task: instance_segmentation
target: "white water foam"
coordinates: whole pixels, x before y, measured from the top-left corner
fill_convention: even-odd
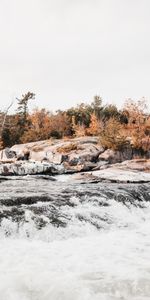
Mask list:
[[[35,227],[32,219],[27,212],[28,223],[18,228],[16,224],[8,220],[3,221],[0,233],[0,300],[109,300],[146,300],[150,299],[150,243],[149,239],[150,235],[150,204],[145,204],[146,208],[141,209],[137,207],[133,207],[129,208],[112,200],[110,208],[100,207],[96,207],[87,201],[85,204],[78,203],[78,199],[72,198],[72,202],[77,206],[73,207],[64,206],[61,211],[62,214],[67,214],[72,216],[66,228],[57,228],[49,224],[44,228],[39,231]],[[91,218],[91,213],[97,213],[102,216],[106,216],[106,211],[113,224],[99,231],[93,226],[87,222],[80,222],[76,217],[79,213],[87,218]],[[11,236],[7,238],[3,237],[6,230],[11,231]]]

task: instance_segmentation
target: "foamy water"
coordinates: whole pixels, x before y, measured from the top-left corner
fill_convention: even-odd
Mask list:
[[[32,211],[28,206],[23,204],[25,211],[25,219],[19,223],[8,217],[2,219],[0,230],[0,300],[116,300],[146,300],[150,298],[150,202],[143,200],[133,204],[129,202],[125,203],[118,201],[107,195],[107,200],[102,192],[96,196],[96,189],[98,192],[98,186],[87,185],[83,187],[72,187],[68,198],[70,203],[58,207],[58,219],[62,221],[62,226],[54,224],[48,217],[48,213],[55,207],[49,206],[49,202],[39,202],[32,204]],[[45,221],[45,225],[39,229],[36,225],[35,218],[35,208],[43,207],[43,212],[40,216]],[[126,200],[131,194],[128,190],[128,197],[125,190],[125,194]],[[88,195],[89,189],[93,194]],[[64,185],[62,188],[64,194]],[[64,219],[66,223],[64,227]]]

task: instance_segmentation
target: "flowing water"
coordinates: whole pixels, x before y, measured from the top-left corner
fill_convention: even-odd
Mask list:
[[[45,178],[27,177],[0,181],[0,300],[117,300],[150,300],[150,186],[146,184],[138,184],[82,183],[70,181],[52,181]]]

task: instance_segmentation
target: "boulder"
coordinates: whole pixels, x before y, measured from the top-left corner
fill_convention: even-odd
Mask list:
[[[90,171],[94,169],[96,166],[96,164],[91,162],[84,162],[83,164],[71,165],[67,162],[65,162],[63,163],[64,169],[64,173],[70,173],[68,174],[82,172],[86,171]]]
[[[96,179],[100,181],[108,181],[116,183],[138,183],[150,182],[150,173],[143,172],[139,171],[123,169],[122,170],[116,167],[116,166],[117,165],[113,166],[104,170],[97,171],[93,171],[92,174],[95,178]]]
[[[96,162],[98,158],[100,153],[103,151],[102,147],[98,146],[99,145],[90,144],[86,143],[88,144],[81,145],[77,145],[77,149],[75,150],[70,151],[68,154],[68,161],[70,165],[73,165],[82,164],[86,162]]]
[[[115,167],[117,167],[119,169],[126,170],[139,171],[143,171],[149,173],[150,171],[150,159],[132,159],[134,160],[125,161],[121,163],[116,164]]]
[[[12,147],[12,150],[16,152],[18,160],[25,160],[27,157],[31,161],[47,162],[52,163],[60,166],[63,162],[67,162],[71,166],[75,166],[82,165],[88,162],[93,163],[97,161],[99,154],[104,151],[102,147],[98,144],[98,137],[81,137],[83,138],[78,138],[66,140],[44,141],[37,142],[33,143],[29,143],[24,145],[16,145]]]
[[[114,166],[110,167],[110,168],[103,170],[89,172],[76,174],[70,175],[68,178],[69,182],[76,180],[81,181],[81,183],[91,182],[92,183],[104,182],[109,183],[125,183],[123,184],[130,183],[149,183],[150,181],[150,172],[148,173],[145,172],[122,169],[122,170],[117,168]],[[65,179],[66,182],[67,178],[67,176]]]
[[[6,161],[11,159],[15,159],[16,157],[16,152],[10,149],[10,148],[6,148],[0,151],[0,161]]]
[[[109,163],[113,164],[124,161],[125,160],[131,160],[132,158],[132,148],[130,147],[128,148],[126,148],[122,151],[116,151],[109,149],[108,149],[99,155],[98,160],[101,161],[107,161]]]
[[[96,167],[92,170],[98,170],[107,168],[109,166],[109,162],[106,160],[107,161],[101,160],[97,162]]]
[[[56,166],[56,165],[44,162],[43,163],[39,162],[38,162],[19,161],[18,161],[14,163],[7,163],[5,164],[1,163],[0,166],[0,174],[1,176],[18,175],[27,175],[44,174],[48,174],[52,175],[57,174],[63,174],[65,171],[63,166]]]

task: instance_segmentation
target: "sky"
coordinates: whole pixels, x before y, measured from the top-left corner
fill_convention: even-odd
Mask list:
[[[138,100],[144,97],[150,102],[150,3],[149,0],[0,0],[0,108],[5,109],[11,101],[14,101],[13,110],[17,104],[16,97],[20,98],[22,95],[29,91],[36,93],[36,98],[31,104],[32,108],[37,107],[44,107],[50,110],[65,109],[82,102],[90,103],[95,95],[100,95],[103,99],[104,103],[113,103],[120,107],[126,99],[130,98]]]

